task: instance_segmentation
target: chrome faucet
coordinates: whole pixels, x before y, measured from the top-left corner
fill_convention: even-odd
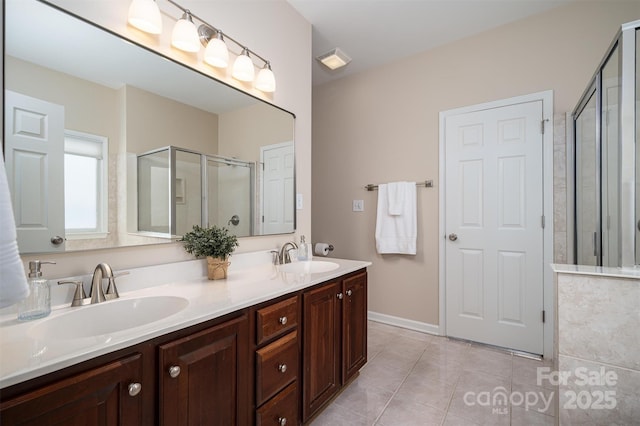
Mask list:
[[[115,284],[114,276],[111,267],[105,263],[100,263],[95,268],[92,279],[90,292],[91,304],[99,303],[119,297]],[[107,290],[107,294],[104,293],[102,282],[103,278],[109,278],[109,284]]]
[[[283,244],[281,248],[279,253],[278,258],[280,264],[291,263],[291,258],[289,252],[289,250],[294,249],[298,250],[298,247],[296,243],[292,241]],[[290,247],[288,251],[287,247]]]

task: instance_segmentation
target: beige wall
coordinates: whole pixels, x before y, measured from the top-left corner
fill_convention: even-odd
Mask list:
[[[438,113],[444,110],[553,89],[555,113],[570,111],[585,88],[621,23],[640,19],[640,2],[589,2],[581,1],[366,72],[313,88],[313,240],[334,243],[336,257],[371,260],[373,264],[370,269],[369,310],[426,324],[438,324],[439,208],[438,204],[439,142]],[[402,180],[420,181],[434,179],[435,189],[418,188],[418,240],[416,256],[378,255],[375,251],[374,235],[377,193],[363,190],[365,184]],[[353,199],[364,199],[365,211],[361,213],[351,212]]]
[[[295,130],[298,192],[302,193],[307,201],[304,210],[298,211],[298,233],[309,235],[311,231],[311,172],[311,25],[303,18],[284,0],[265,1],[253,0],[239,2],[217,1],[181,1],[180,4],[197,14],[270,60],[277,80],[278,89],[273,95],[265,95],[245,84],[238,82],[230,77],[230,71],[220,72],[204,64],[196,55],[186,54],[171,48],[169,40],[173,25],[182,12],[165,1],[159,4],[162,11],[164,30],[163,34],[157,37],[146,35],[128,26],[126,20],[130,0],[95,0],[90,2],[73,0],[51,0],[55,4],[124,36],[147,46],[210,75],[296,114]],[[44,260],[54,259],[59,263],[49,268],[49,279],[90,272],[98,262],[109,262],[115,270],[138,266],[159,264],[183,260],[191,258],[178,243],[162,245],[124,248],[42,256],[22,256],[24,262],[38,258]],[[273,248],[293,238],[292,235],[241,238],[238,252],[243,252]]]
[[[126,149],[128,153],[140,154],[151,150],[170,145],[209,154],[216,154],[218,149],[218,116],[202,110],[128,85],[125,89],[125,111]]]

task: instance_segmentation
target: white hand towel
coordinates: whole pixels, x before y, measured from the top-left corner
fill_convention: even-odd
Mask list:
[[[394,216],[401,215],[404,207],[404,201],[405,189],[406,185],[403,184],[406,182],[392,182],[387,184],[388,213],[390,215]]]
[[[18,252],[17,237],[14,218],[8,184],[1,146],[0,149],[0,308],[12,305],[25,298],[29,293],[25,271]]]
[[[416,255],[417,223],[416,186],[415,182],[402,182],[397,184],[399,190],[403,192],[402,199],[401,213],[397,215],[393,215],[389,214],[388,184],[382,184],[378,186],[378,196],[376,230],[376,248],[379,254],[407,254]]]

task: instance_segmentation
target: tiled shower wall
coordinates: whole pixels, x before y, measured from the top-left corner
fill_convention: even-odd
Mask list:
[[[567,244],[568,233],[567,224],[567,162],[566,113],[558,113],[554,115],[554,125],[553,134],[554,144],[553,177],[554,235],[554,263],[564,264],[568,263]]]

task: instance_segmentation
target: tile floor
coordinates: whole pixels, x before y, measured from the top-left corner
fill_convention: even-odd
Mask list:
[[[531,360],[481,346],[408,330],[370,321],[368,334],[369,360],[356,379],[312,422],[311,426],[366,425],[386,426],[475,425],[555,425],[555,411],[553,401],[545,411],[545,404],[554,394],[553,388],[537,386],[537,367],[552,367],[551,362]],[[499,397],[505,395],[508,403],[500,405]]]

